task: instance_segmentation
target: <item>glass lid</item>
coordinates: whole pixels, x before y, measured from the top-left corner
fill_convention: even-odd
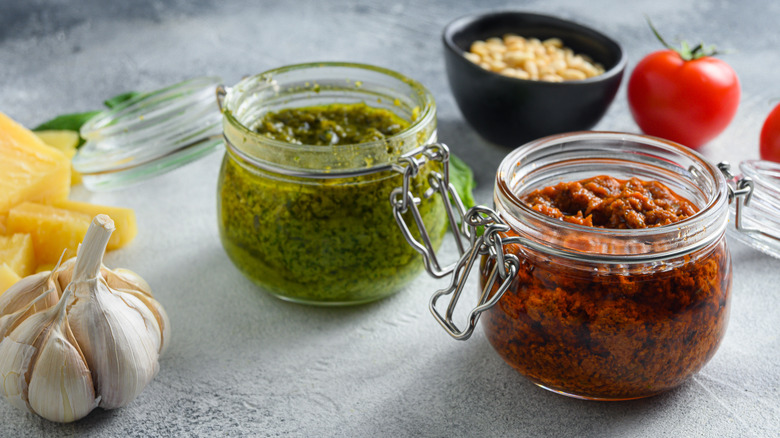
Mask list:
[[[217,77],[203,77],[189,80],[155,91],[140,95],[110,110],[100,113],[88,121],[81,129],[81,135],[86,141],[72,160],[74,169],[82,174],[83,183],[89,190],[100,191],[117,189],[166,172],[198,159],[215,150],[222,142],[221,113],[217,104],[216,91],[223,81]]]
[[[780,164],[768,161],[750,160],[740,163],[741,175],[732,175],[728,164],[722,162],[719,166],[729,182],[731,189],[730,221],[732,225],[727,228],[729,235],[763,252],[780,259]]]

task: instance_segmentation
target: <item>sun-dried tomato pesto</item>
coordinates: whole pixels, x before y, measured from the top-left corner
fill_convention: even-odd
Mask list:
[[[643,181],[637,178],[622,180],[603,175],[580,181],[561,183],[531,192],[523,197],[523,202],[536,211],[548,216],[579,225],[613,229],[636,229],[667,225],[688,218],[697,212],[696,207],[688,200],[678,195],[658,181]]]
[[[726,330],[731,279],[730,257],[723,238],[701,249],[655,263],[598,263],[550,255],[514,244],[505,246],[505,251],[520,258],[520,267],[508,290],[495,306],[484,314],[483,326],[491,344],[508,363],[536,383],[548,388],[581,397],[601,399],[627,399],[648,396],[673,388],[700,369],[714,354]],[[522,197],[536,210],[553,217],[584,225],[616,228],[660,226],[684,219],[697,211],[695,206],[661,185],[637,180],[620,181],[605,177],[548,187]],[[482,262],[483,285],[491,265]],[[583,229],[583,238],[594,238]]]
[[[408,122],[387,109],[374,108],[362,103],[354,104],[334,104],[297,108],[290,108],[265,114],[259,124],[255,127],[255,131],[271,138],[289,143],[311,145],[332,145],[355,144],[381,140],[400,132],[409,126]]]

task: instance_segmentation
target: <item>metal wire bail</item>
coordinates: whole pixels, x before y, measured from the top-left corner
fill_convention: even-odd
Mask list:
[[[509,231],[509,227],[493,210],[483,206],[475,206],[466,213],[466,221],[471,229],[472,241],[471,247],[460,259],[456,265],[450,285],[436,292],[430,300],[429,307],[433,315],[443,328],[456,340],[466,340],[471,336],[482,313],[494,306],[507,290],[518,271],[520,264],[519,260],[514,254],[504,254],[503,246],[510,243],[520,243],[519,237],[502,237],[501,233]],[[476,306],[468,314],[466,328],[460,329],[454,322],[455,309],[464,289],[469,275],[473,269],[477,258],[483,255],[488,255],[487,266],[492,266],[491,270],[483,287]],[[438,299],[448,295],[452,295],[445,314],[441,314],[437,308]],[[499,278],[501,283],[495,293],[490,294]],[[484,232],[478,238],[479,227],[484,227]]]
[[[390,200],[396,221],[409,245],[422,255],[426,271],[435,278],[440,278],[451,273],[455,267],[455,263],[442,267],[431,241],[418,207],[422,199],[415,197],[411,190],[411,179],[417,176],[421,167],[430,161],[437,161],[442,163],[444,173],[432,172],[427,180],[431,188],[421,196],[428,198],[438,193],[444,205],[453,234],[460,254],[465,252],[461,231],[458,226],[458,217],[464,223],[465,209],[454,187],[449,181],[449,151],[446,145],[439,143],[431,143],[423,146],[401,156],[393,167],[395,171],[403,174],[403,185],[391,192]],[[421,237],[421,241],[416,240],[403,216],[406,212],[410,212]]]
[[[732,173],[730,164],[726,161],[718,163],[717,166],[728,182],[729,196],[729,202],[736,202],[734,214],[736,230],[747,235],[757,235],[762,236],[767,239],[780,242],[780,237],[776,235],[769,233],[762,229],[746,226],[744,222],[745,210],[749,205],[753,195],[755,186],[753,179],[747,176],[737,176]]]
[[[430,300],[429,307],[435,318],[452,337],[463,341],[471,336],[482,313],[497,303],[506,291],[517,273],[520,263],[515,255],[504,253],[503,246],[510,243],[518,243],[522,240],[517,237],[502,237],[502,233],[509,231],[509,227],[494,210],[483,206],[473,207],[467,212],[453,185],[449,183],[449,152],[446,144],[435,143],[426,145],[400,157],[393,169],[403,174],[403,185],[392,191],[390,200],[396,221],[406,240],[423,258],[425,269],[432,277],[439,278],[452,273],[450,286],[436,292]],[[422,196],[428,198],[438,193],[444,204],[451,230],[456,242],[460,256],[458,261],[445,267],[441,266],[418,208],[421,201],[409,190],[411,179],[417,175],[421,167],[431,160],[443,163],[442,173],[431,172],[428,181],[430,188]],[[491,272],[476,305],[468,314],[466,327],[461,329],[454,322],[455,309],[478,258],[485,255],[489,256],[487,262],[492,264]],[[420,233],[421,241],[415,239],[403,216],[409,210],[413,220]],[[436,306],[439,299],[451,295],[445,314],[440,313]],[[502,281],[495,293],[491,293],[498,279]],[[463,240],[469,241],[469,248],[465,248]]]

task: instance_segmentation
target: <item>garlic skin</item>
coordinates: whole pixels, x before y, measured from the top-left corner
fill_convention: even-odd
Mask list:
[[[53,271],[41,273],[23,279],[1,296],[0,307],[0,390],[14,406],[27,409],[51,421],[70,422],[84,417],[97,406],[110,409],[125,406],[138,396],[159,370],[158,358],[166,346],[169,335],[169,321],[164,309],[152,296],[149,286],[141,277],[131,271],[119,269],[113,271],[102,265],[102,258],[114,225],[108,216],[98,215],[93,220],[76,257],[56,267]]]
[[[61,290],[56,279],[57,268],[50,272],[45,271],[24,278],[20,280],[0,296],[0,341],[4,338],[8,329],[15,321],[27,312],[37,312],[53,306],[58,302]]]

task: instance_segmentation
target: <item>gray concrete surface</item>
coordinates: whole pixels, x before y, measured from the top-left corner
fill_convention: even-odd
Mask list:
[[[385,301],[354,308],[326,309],[287,304],[258,290],[236,270],[224,254],[216,233],[215,192],[220,153],[125,191],[97,194],[76,189],[73,198],[135,208],[141,233],[132,245],[107,257],[108,265],[132,268],[146,278],[169,313],[174,337],[157,377],[131,406],[113,411],[97,410],[77,424],[55,425],[0,401],[0,437],[74,436],[129,437],[188,436],[349,436],[760,437],[780,436],[780,290],[780,262],[733,241],[734,279],[731,323],[718,353],[700,373],[672,392],[640,401],[607,403],[574,400],[539,389],[518,375],[495,354],[479,330],[467,343],[451,340],[427,312],[430,293],[444,284],[423,276],[412,286]],[[149,90],[199,75],[219,75],[230,85],[243,76],[286,64],[318,60],[348,60],[376,64],[403,72],[427,84],[438,101],[440,138],[475,168],[479,184],[477,201],[490,203],[494,170],[508,150],[483,142],[463,120],[448,89],[441,55],[440,30],[452,18],[477,10],[509,7],[558,15],[592,25],[617,38],[629,53],[629,72],[643,55],[658,48],[641,14],[648,14],[667,37],[706,41],[734,51],[725,57],[742,80],[743,95],[738,113],[729,128],[703,150],[710,159],[736,161],[758,157],[758,135],[764,118],[779,98],[780,2],[676,1],[390,1],[333,1],[255,2],[247,0],[199,1],[0,0],[0,110],[30,127],[56,114],[97,108],[105,98],[130,89]],[[614,104],[596,129],[638,132],[626,105],[625,82]]]

